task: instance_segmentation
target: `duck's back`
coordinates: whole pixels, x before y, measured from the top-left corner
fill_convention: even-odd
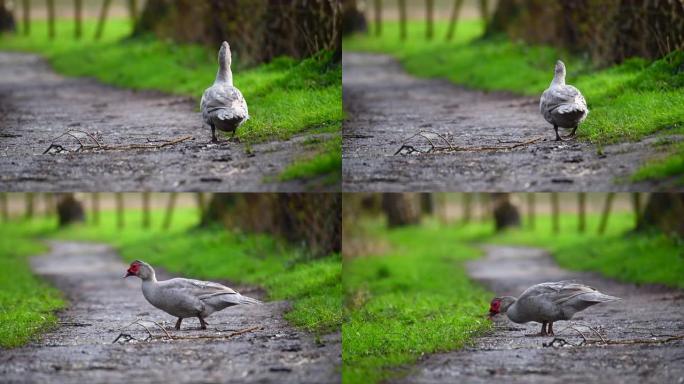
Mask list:
[[[233,131],[249,117],[246,101],[240,91],[233,86],[223,83],[217,83],[205,90],[200,104],[203,120],[210,125],[214,125],[217,129],[225,131]]]
[[[547,122],[565,128],[573,128],[587,117],[588,111],[586,101],[578,89],[571,85],[553,85],[544,91],[540,100],[540,111]]]

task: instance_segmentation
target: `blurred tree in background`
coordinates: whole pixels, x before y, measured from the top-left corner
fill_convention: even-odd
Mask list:
[[[654,229],[659,230],[667,234],[676,234],[680,236],[684,236],[684,194],[668,193],[652,193],[649,198],[644,211],[637,225],[637,231],[649,231]]]
[[[341,4],[339,0],[191,0],[148,0],[136,25],[134,35],[152,33],[159,37],[172,39],[178,42],[199,43],[218,47],[224,39],[230,43],[241,65],[251,65],[261,63],[283,55],[298,58],[308,57],[322,50],[334,51],[336,60],[341,59],[341,42],[340,38]]]
[[[520,215],[518,209],[510,202],[510,193],[494,193],[492,196],[494,202],[493,207],[493,215],[495,223],[495,228],[497,232],[501,231],[507,228],[514,227],[520,227],[521,223]]]
[[[602,65],[614,64],[635,56],[651,59],[659,58],[673,51],[684,49],[684,1],[678,0],[560,0],[556,1],[540,0],[507,0],[500,1],[487,30],[488,35],[504,33],[514,39],[522,39],[529,43],[549,44],[576,52],[586,52],[595,64]]]
[[[313,257],[322,257],[341,250],[341,195],[332,193],[309,194],[305,193],[281,193],[241,194],[220,193],[212,195],[203,219],[202,225],[220,224],[228,228],[237,228],[249,232],[268,232],[282,237],[293,243],[306,246]]]
[[[347,35],[356,32],[366,32],[368,28],[366,19],[363,13],[358,9],[356,0],[342,0],[342,22],[341,29],[342,35]]]
[[[85,221],[85,212],[83,206],[75,197],[74,193],[66,193],[61,195],[58,199],[57,207],[58,221],[60,228],[71,224]]]
[[[0,0],[0,32],[7,31],[14,31],[15,28],[15,24],[13,16],[9,9],[6,6],[6,0]]]
[[[384,193],[382,196],[382,206],[384,211],[387,216],[388,227],[394,227],[419,224],[421,216],[421,208],[419,200],[415,194],[407,193]]]

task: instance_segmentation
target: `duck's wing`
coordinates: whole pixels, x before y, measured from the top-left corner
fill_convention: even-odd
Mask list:
[[[168,289],[178,290],[196,297],[202,300],[212,296],[229,294],[230,295],[238,295],[240,294],[233,289],[217,283],[184,278],[175,278],[163,282]]]
[[[561,114],[576,111],[586,111],[587,109],[586,100],[578,89],[570,85],[565,85],[561,86],[552,86],[543,93],[540,103],[540,110],[545,111],[559,113]]]
[[[201,110],[205,120],[211,117],[217,117],[222,120],[229,120],[237,118],[242,119],[246,119],[249,117],[247,104],[241,92],[233,86],[217,84],[207,89],[204,93],[201,102]]]

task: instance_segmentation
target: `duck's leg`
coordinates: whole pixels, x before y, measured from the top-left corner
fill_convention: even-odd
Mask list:
[[[554,333],[552,328],[553,322],[549,322],[548,324],[548,328],[547,333],[549,336],[554,336]]]
[[[547,321],[543,321],[542,324],[542,328],[540,333],[534,334],[526,334],[525,336],[535,337],[542,336],[547,336],[546,325],[547,327]]]
[[[212,137],[212,142],[214,143],[218,142],[215,131],[215,127],[212,123],[210,126],[211,127]]]
[[[200,320],[201,328],[202,330],[206,330],[207,328],[206,326],[207,324],[201,316],[198,316],[199,322]]]
[[[562,139],[559,134],[558,131],[558,126],[556,125],[554,125],[554,129],[556,136],[556,141],[562,141]]]
[[[179,317],[176,323],[175,328],[176,330],[180,330],[181,323],[183,319]]]

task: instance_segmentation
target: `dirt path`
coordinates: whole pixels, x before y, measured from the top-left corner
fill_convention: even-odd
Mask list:
[[[224,340],[183,340],[112,344],[123,326],[140,317],[166,322],[167,328],[173,328],[175,319],[147,303],[142,295],[139,278],[122,279],[126,267],[115,252],[105,245],[62,242],[53,242],[50,254],[31,259],[34,270],[51,281],[64,292],[71,304],[68,309],[59,314],[63,326],[22,348],[1,351],[0,356],[0,381],[8,383],[59,382],[85,383],[160,382],[218,382],[245,383],[262,382],[285,383],[339,383],[340,342],[339,335],[324,337],[319,345],[312,337],[289,326],[282,317],[286,302],[270,302],[260,306],[239,306],[218,312],[208,318],[208,330],[200,331],[197,319],[185,319],[181,331],[169,330],[172,335],[216,335],[218,330],[236,330],[259,326],[263,329]],[[242,286],[241,293],[253,295],[259,294]],[[147,335],[141,329],[131,334],[141,338]],[[162,272],[160,278],[170,277]]]
[[[153,92],[118,89],[86,79],[65,78],[54,73],[45,61],[36,55],[0,52],[0,189],[11,191],[136,191],[143,190],[166,191],[301,191],[310,187],[300,182],[271,182],[291,161],[305,152],[304,137],[252,145],[249,152],[245,145],[223,141],[219,144],[211,144],[209,128],[202,128],[196,100]],[[160,149],[139,149],[115,151],[91,151],[87,153],[43,153],[55,138],[70,128],[100,134],[102,142],[109,145],[144,144],[152,140],[169,140],[192,135],[193,140]],[[74,139],[65,138],[59,142],[72,150],[79,147]]]
[[[684,383],[684,340],[661,344],[648,344],[545,348],[541,344],[552,342],[552,337],[525,337],[524,334],[539,332],[541,327],[538,323],[516,324],[498,315],[495,330],[490,334],[477,339],[474,346],[458,351],[430,356],[417,365],[414,374],[404,380],[408,383],[483,383],[487,382],[520,383]],[[570,323],[587,324],[599,330],[610,340],[647,339],[655,336],[684,335],[684,292],[660,287],[622,284],[591,273],[570,272],[559,268],[547,253],[539,249],[497,246],[486,246],[486,257],[467,264],[469,274],[500,295],[518,295],[529,286],[540,282],[574,279],[592,286],[605,293],[621,297],[624,301],[597,305],[577,314],[571,322],[559,322],[553,325],[556,336],[578,345],[583,339],[571,329],[562,330]]]
[[[652,146],[656,138],[605,147],[601,156],[592,145],[575,140],[559,143],[555,141],[552,127],[545,122],[538,112],[538,99],[515,96],[503,93],[487,93],[465,89],[441,80],[418,79],[408,75],[395,60],[387,56],[344,52],[343,61],[343,93],[347,119],[343,132],[343,187],[345,191],[559,191],[650,191],[668,186],[643,183],[637,184],[617,183],[633,173],[643,161],[657,152]],[[510,151],[462,152],[443,154],[426,154],[394,155],[405,140],[421,130],[438,132],[454,145],[462,147],[505,146],[543,137],[543,141]],[[429,148],[427,141],[419,138],[410,142],[421,151]]]

